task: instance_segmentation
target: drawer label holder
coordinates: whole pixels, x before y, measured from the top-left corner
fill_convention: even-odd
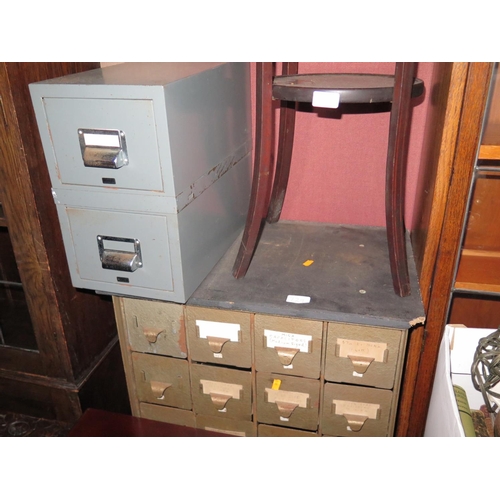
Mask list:
[[[332,411],[335,415],[344,416],[348,425],[348,430],[355,432],[359,432],[362,428],[368,419],[379,419],[380,413],[380,405],[371,403],[360,402],[341,400],[332,400]]]
[[[385,363],[387,362],[388,353],[387,344],[385,343],[363,341],[340,338],[338,338],[335,351],[336,357],[346,358],[350,359],[354,367],[355,373],[364,374],[370,366],[373,361]]]

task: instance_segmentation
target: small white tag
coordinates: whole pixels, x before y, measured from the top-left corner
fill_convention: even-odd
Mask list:
[[[213,353],[214,358],[223,358],[223,354],[221,353]]]
[[[354,371],[352,375],[355,377],[363,377],[363,374],[358,373]]]
[[[289,295],[288,294],[286,301],[287,302],[301,304],[310,303],[311,298],[307,296]]]
[[[333,91],[313,91],[312,105],[315,107],[334,108],[339,108],[340,98],[340,93]]]
[[[289,365],[283,365],[283,368],[286,369],[293,369],[293,365],[291,364]]]
[[[218,410],[218,412],[227,412],[227,408],[223,408],[223,409]]]
[[[289,418],[287,418],[280,416],[280,421],[288,422],[289,420]]]

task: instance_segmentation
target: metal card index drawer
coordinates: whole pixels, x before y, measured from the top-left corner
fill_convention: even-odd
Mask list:
[[[49,172],[74,286],[112,294],[156,299],[184,303],[199,285],[237,237],[243,228],[249,204],[251,163],[250,75],[248,63],[136,63],[123,64],[29,85]]]

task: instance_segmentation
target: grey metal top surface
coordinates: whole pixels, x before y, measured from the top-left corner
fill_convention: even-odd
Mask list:
[[[232,274],[232,269],[240,243],[238,239],[187,302],[192,305],[331,321],[354,323],[405,329],[424,322],[424,310],[420,295],[416,270],[408,237],[409,267],[412,291],[411,295],[403,298],[396,296],[392,286],[385,228],[333,225],[284,221],[272,225],[266,224],[253,259],[245,277],[236,281]],[[287,301],[289,295],[310,298],[310,302],[298,304]],[[308,266],[303,265],[308,259],[314,262]]]
[[[191,76],[200,72],[212,69],[225,63],[201,62],[202,63],[193,62],[179,62],[145,63],[123,63],[74,74],[69,75],[37,83],[50,84],[100,85],[122,85],[159,86],[168,84]]]

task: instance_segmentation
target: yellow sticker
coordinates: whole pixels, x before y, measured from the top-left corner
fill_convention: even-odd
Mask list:
[[[314,260],[306,260],[303,264],[303,266],[308,267],[313,264]]]
[[[281,381],[282,380],[276,379],[273,380],[272,389],[274,390],[278,390],[280,389]]]

